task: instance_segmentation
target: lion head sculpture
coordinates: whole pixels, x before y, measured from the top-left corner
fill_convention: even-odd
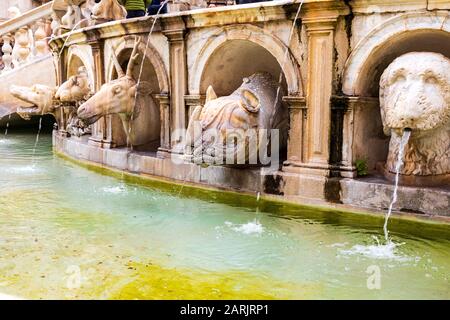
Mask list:
[[[400,173],[407,176],[424,177],[429,177],[434,181],[438,180],[447,182],[450,177],[450,59],[438,53],[426,52],[410,52],[395,59],[386,69],[383,73],[380,80],[380,98],[381,116],[385,134],[391,135],[388,157],[386,164],[386,171],[394,173],[396,159],[401,138],[404,130],[411,130],[411,137],[405,149],[404,165]]]

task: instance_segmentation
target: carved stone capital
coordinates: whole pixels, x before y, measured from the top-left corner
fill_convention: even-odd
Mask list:
[[[162,25],[162,33],[168,38],[169,42],[179,42],[184,41],[184,37],[186,32],[186,26],[182,17],[170,17],[168,18],[163,20]]]
[[[284,96],[282,99],[283,102],[285,102],[290,110],[299,109],[307,109],[306,102],[306,98],[302,96]]]
[[[306,30],[308,34],[313,33],[334,31],[336,24],[337,20],[337,16],[335,17],[313,18],[303,18],[302,23],[306,26]]]
[[[185,95],[184,97],[186,106],[190,107],[191,106],[203,105],[205,101],[206,96],[204,95],[197,94],[195,95]]]

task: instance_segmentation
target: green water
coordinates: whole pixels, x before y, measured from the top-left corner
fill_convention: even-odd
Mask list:
[[[374,237],[382,238],[382,220],[350,215],[255,202],[249,207],[243,206],[244,198],[205,192],[198,196],[176,184],[170,192],[124,179],[103,175],[60,158],[51,152],[51,136],[41,136],[33,157],[34,134],[12,134],[0,139],[0,293],[26,298],[41,299],[57,298],[142,299],[224,298],[299,299],[349,298],[390,299],[416,298],[450,299],[449,277],[450,265],[448,227],[436,227],[399,220],[392,220],[392,239],[399,245],[391,248],[377,246]]]

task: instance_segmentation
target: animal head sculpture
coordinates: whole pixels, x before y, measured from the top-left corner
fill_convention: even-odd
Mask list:
[[[400,173],[404,175],[425,176],[442,175],[448,178],[450,174],[450,60],[441,54],[429,52],[412,52],[403,55],[394,60],[383,73],[380,80],[380,103],[382,120],[385,134],[391,135],[388,158],[386,165],[387,171],[394,172],[396,157],[403,130],[411,128],[411,137],[405,151],[405,164]]]
[[[228,159],[235,158],[238,164],[248,164],[250,159],[255,160],[261,148],[268,145],[271,129],[278,129],[282,131],[279,137],[287,135],[287,109],[281,107],[283,92],[278,92],[278,84],[269,73],[256,73],[247,78],[244,78],[241,86],[230,95],[218,98],[211,86],[208,88],[205,106],[197,106],[190,119],[186,137],[187,147],[186,154],[193,156],[194,162],[217,163],[224,163]],[[267,139],[259,139],[258,135],[265,130]],[[280,142],[286,141],[282,137]]]
[[[78,102],[84,100],[88,97],[91,92],[91,90],[87,73],[86,68],[83,66],[78,69],[78,74],[71,77],[58,88],[55,95],[55,98],[62,102]]]
[[[159,141],[160,126],[159,125],[159,108],[151,95],[151,84],[145,81],[140,81],[138,84],[132,73],[139,56],[138,49],[141,39],[136,36],[134,45],[127,68],[126,72],[123,71],[116,57],[112,56],[114,65],[118,75],[118,78],[103,85],[100,90],[79,107],[78,112],[78,118],[88,125],[92,124],[105,115],[116,114],[120,117],[127,140],[133,146],[140,146]]]
[[[132,75],[133,67],[139,55],[138,49],[141,39],[136,37],[132,53],[128,64],[126,74],[122,69],[115,55],[112,56],[115,68],[117,72],[118,78],[103,85],[99,91],[87,101],[80,106],[77,113],[79,118],[83,120],[87,124],[92,124],[102,117],[109,114],[118,114],[125,119],[130,120],[133,113],[136,100],[137,82]]]
[[[17,112],[23,119],[28,120],[34,115],[53,114],[55,110],[54,101],[54,97],[57,89],[43,85],[37,84],[30,87],[27,87],[12,85],[10,89],[11,94],[15,97],[28,103],[33,105],[30,107],[21,107],[17,109]]]

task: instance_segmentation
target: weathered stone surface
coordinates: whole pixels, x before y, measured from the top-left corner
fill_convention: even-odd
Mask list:
[[[398,211],[431,215],[450,216],[450,189],[444,189],[413,187],[400,186],[398,190],[398,199],[394,207],[394,211]],[[344,204],[348,204],[353,206],[367,208],[382,210],[388,208],[392,198],[394,186],[385,182],[381,179],[366,179],[362,180],[344,179],[340,181],[341,189],[341,200]]]
[[[193,156],[194,162],[199,163],[205,162],[209,163],[245,164],[255,164],[260,163],[259,155],[261,150],[266,153],[271,137],[272,129],[278,130],[281,142],[286,141],[288,120],[287,109],[282,107],[281,99],[284,95],[278,84],[269,73],[257,73],[243,79],[243,84],[230,95],[218,98],[211,86],[208,90],[205,106],[197,106],[192,115],[187,131],[187,153]],[[281,143],[277,151],[284,147]],[[265,133],[265,138],[261,135]]]

